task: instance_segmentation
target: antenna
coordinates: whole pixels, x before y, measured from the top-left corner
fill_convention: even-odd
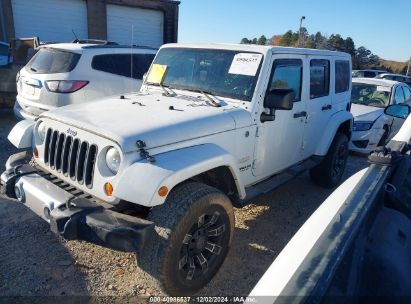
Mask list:
[[[131,65],[130,69],[131,75],[131,90],[130,94],[133,90],[133,80],[132,82],[133,78],[133,48],[134,42],[133,44],[134,36],[134,24],[132,24],[131,35],[131,61],[130,59]]]
[[[72,32],[77,41],[79,41],[79,40],[76,34],[72,28]]]

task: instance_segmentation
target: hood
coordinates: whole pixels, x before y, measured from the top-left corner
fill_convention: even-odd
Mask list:
[[[43,113],[40,117],[47,117],[81,129],[95,133],[118,143],[124,152],[136,150],[136,140],[143,140],[146,144],[148,149],[188,140],[213,134],[223,132],[250,125],[252,121],[250,113],[237,105],[239,103],[229,103],[219,100],[221,107],[208,106],[203,96],[179,95],[168,97],[156,92],[154,93],[139,93],[127,95],[123,98],[112,98],[94,102],[63,107]]]
[[[355,122],[356,121],[368,121],[372,122],[376,120],[383,114],[384,110],[385,109],[381,108],[369,106],[357,104],[352,103],[351,108],[351,113],[353,114]]]

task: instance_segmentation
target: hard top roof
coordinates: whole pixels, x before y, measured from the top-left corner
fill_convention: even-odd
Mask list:
[[[203,43],[172,43],[163,45],[162,48],[178,47],[181,48],[190,48],[213,49],[219,49],[240,51],[251,52],[255,52],[265,54],[270,52],[277,53],[289,53],[311,55],[338,56],[343,56],[348,58],[351,56],[347,53],[327,50],[323,50],[303,48],[286,47],[274,46],[256,45],[248,44],[237,44]]]

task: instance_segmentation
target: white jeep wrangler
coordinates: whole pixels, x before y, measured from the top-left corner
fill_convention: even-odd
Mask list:
[[[11,156],[6,164],[6,170],[1,176],[2,192],[17,199],[51,224],[51,230],[68,239],[81,239],[119,250],[137,252],[139,264],[149,279],[170,294],[179,295],[191,294],[209,282],[216,273],[226,257],[234,232],[233,205],[241,207],[261,193],[266,193],[307,169],[315,182],[326,187],[334,187],[339,183],[345,168],[353,116],[349,113],[351,84],[351,60],[349,54],[326,51],[263,46],[210,44],[204,45],[169,44],[162,47],[156,56],[140,92],[91,103],[64,107],[44,113],[34,122],[22,121],[10,132],[9,139],[17,148],[33,148],[33,157],[30,162],[24,152]]]

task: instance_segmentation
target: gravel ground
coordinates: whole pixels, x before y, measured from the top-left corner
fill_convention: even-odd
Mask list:
[[[139,295],[161,295],[160,291],[154,289],[141,279],[141,271],[136,264],[135,255],[111,250],[80,241],[65,241],[50,232],[47,224],[18,202],[0,198],[0,296],[53,295],[80,295],[132,297]],[[200,291],[198,295],[247,295],[271,263],[293,235],[332,191],[321,188],[312,183],[306,173],[287,184],[261,197],[252,204],[244,208],[235,210],[236,226],[232,247],[225,262],[217,275],[210,284]],[[16,150],[5,139],[15,121],[11,113],[2,111],[0,115],[0,167],[2,167],[8,156]],[[344,179],[367,166],[366,158],[351,154]]]

